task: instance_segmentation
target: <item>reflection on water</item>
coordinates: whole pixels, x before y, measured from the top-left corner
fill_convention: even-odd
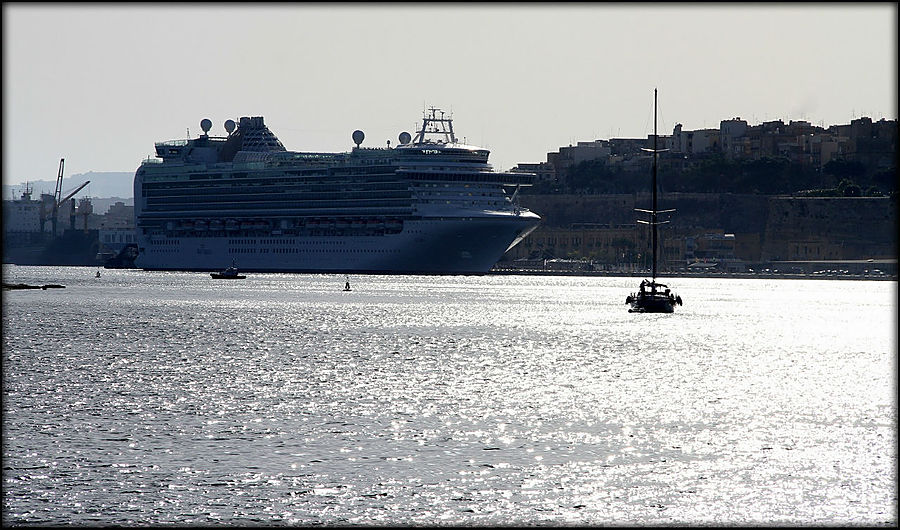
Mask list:
[[[623,300],[636,284],[633,278],[482,276],[354,276],[352,292],[343,292],[345,275],[255,274],[242,281],[217,282],[205,274],[107,270],[97,279],[92,268],[4,267],[4,281],[65,284],[67,289],[5,292],[3,318],[4,523],[61,524],[240,523],[355,524],[887,524],[896,523],[896,282],[788,280],[669,279],[686,303],[672,315],[629,315]]]

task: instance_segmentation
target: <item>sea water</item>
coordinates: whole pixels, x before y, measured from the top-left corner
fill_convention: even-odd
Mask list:
[[[897,281],[865,281],[673,278],[664,280],[685,302],[674,314],[629,314],[624,300],[641,278],[563,276],[421,276],[250,274],[243,280],[215,280],[202,273],[103,270],[81,267],[3,267],[3,282],[65,285],[64,289],[4,291],[3,296],[3,523],[72,524],[583,525],[893,525],[897,523]]]

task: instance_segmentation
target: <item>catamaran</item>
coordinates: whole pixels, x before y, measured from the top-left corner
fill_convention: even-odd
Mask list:
[[[667,285],[657,282],[657,225],[668,223],[668,221],[658,221],[658,214],[673,212],[675,209],[659,210],[657,203],[657,165],[658,153],[667,149],[658,150],[657,119],[657,90],[654,88],[654,124],[653,149],[641,149],[652,153],[651,185],[652,189],[652,205],[650,210],[640,209],[634,209],[636,211],[649,214],[649,220],[637,220],[638,223],[650,225],[651,231],[652,261],[651,280],[642,280],[637,293],[632,293],[626,297],[626,304],[630,305],[629,312],[644,313],[673,313],[676,304],[682,305],[681,297],[673,293]]]

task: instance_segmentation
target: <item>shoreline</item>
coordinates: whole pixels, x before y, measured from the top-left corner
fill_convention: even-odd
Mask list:
[[[703,273],[690,272],[680,273],[667,273],[657,273],[657,278],[673,278],[677,279],[686,278],[731,279],[805,279],[838,280],[857,280],[898,281],[898,276],[885,274],[880,275],[864,274],[824,274],[802,273],[727,273],[723,272],[715,273],[711,272]],[[619,272],[607,271],[561,270],[527,269],[494,269],[486,273],[492,275],[522,275],[545,276],[560,276],[623,277],[642,278],[649,277],[649,273]]]
[[[898,281],[898,276],[890,274],[872,274],[830,273],[826,274],[804,273],[766,272],[662,272],[657,274],[657,278],[672,279],[694,278],[715,279],[776,279],[849,280]],[[610,277],[650,278],[650,271],[642,272],[574,270],[530,269],[506,268],[498,268],[474,275],[511,275],[534,276],[565,276]],[[62,265],[57,266],[41,265],[21,265],[3,262],[3,266],[72,267],[93,268],[97,266],[84,266]],[[301,274],[373,274],[356,272],[349,273],[340,271],[328,272],[296,272]],[[15,288],[29,288],[4,281],[4,290]],[[144,271],[139,266],[127,270]],[[461,274],[436,274],[441,275],[455,276]],[[183,270],[182,272],[208,272]]]

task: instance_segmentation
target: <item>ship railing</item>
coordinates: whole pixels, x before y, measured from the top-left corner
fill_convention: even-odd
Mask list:
[[[154,146],[164,146],[168,147],[183,146],[187,145],[191,141],[186,139],[178,139],[176,140],[172,140],[161,142],[156,142]]]

